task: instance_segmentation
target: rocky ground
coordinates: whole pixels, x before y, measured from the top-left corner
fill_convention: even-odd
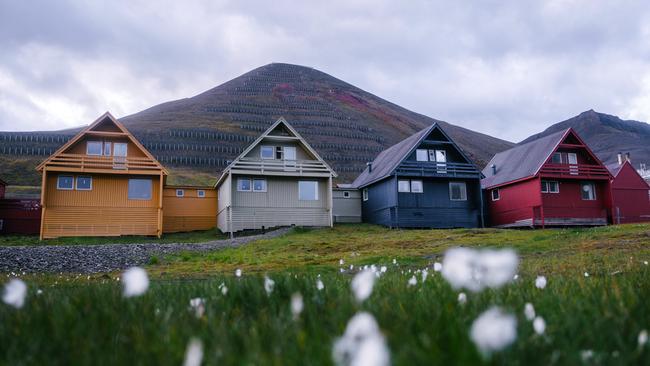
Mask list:
[[[98,273],[122,270],[132,266],[140,266],[148,263],[152,257],[186,251],[207,251],[224,248],[241,246],[255,240],[280,236],[288,232],[291,228],[283,228],[264,234],[202,243],[180,244],[122,244],[54,246],[20,246],[0,247],[0,273],[12,272],[20,272],[33,273],[37,272],[68,273]]]

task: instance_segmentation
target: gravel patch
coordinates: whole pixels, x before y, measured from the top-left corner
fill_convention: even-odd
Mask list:
[[[121,244],[53,246],[0,246],[0,273],[15,272],[34,273],[38,272],[67,273],[96,273],[109,272],[147,264],[153,256],[158,256],[187,251],[198,252],[205,252],[218,249],[238,247],[256,240],[272,238],[286,234],[292,228],[282,228],[263,234],[202,243],[168,244]]]

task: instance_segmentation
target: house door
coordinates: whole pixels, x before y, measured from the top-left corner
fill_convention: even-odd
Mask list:
[[[438,173],[444,174],[447,172],[446,169],[446,161],[447,163],[446,155],[446,151],[444,150],[436,150],[435,153],[436,154],[437,170]]]
[[[569,166],[570,174],[575,175],[579,174],[578,167],[577,157],[576,153],[568,153],[567,155]]]
[[[283,146],[283,156],[285,167],[285,171],[295,171],[296,169],[296,148],[294,147],[289,147],[285,146],[284,148]]]
[[[127,143],[113,143],[113,169],[127,169],[126,163],[127,151]]]

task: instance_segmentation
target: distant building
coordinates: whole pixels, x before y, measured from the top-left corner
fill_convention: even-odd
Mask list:
[[[338,184],[333,190],[332,194],[333,198],[333,215],[334,223],[358,223],[362,222],[361,197],[361,192],[350,184]]]
[[[514,227],[521,226],[538,227],[551,226],[606,225],[611,215],[611,193],[610,180],[611,176],[603,164],[572,129],[567,129],[515,147],[495,155],[483,171],[485,178],[481,181],[487,195],[489,218],[492,226],[503,227]]]
[[[437,123],[416,133],[381,152],[354,181],[353,186],[361,190],[363,221],[395,228],[435,228],[478,227],[483,225],[482,196],[480,182],[481,172],[442,129]]]
[[[613,223],[618,224],[625,223],[646,222],[650,221],[650,184],[643,179],[633,167],[630,160],[629,155],[623,156],[619,152],[617,162],[606,166],[612,175],[613,217]]]
[[[244,230],[258,229],[293,225],[300,226],[333,226],[332,203],[332,181],[336,174],[329,166],[306,141],[284,118],[280,118],[249,146],[225,169],[215,186],[218,193],[217,226],[223,232],[233,233]]]

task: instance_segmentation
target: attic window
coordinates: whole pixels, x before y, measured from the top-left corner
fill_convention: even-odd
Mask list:
[[[275,148],[272,146],[262,146],[260,152],[261,159],[274,159],[275,155]]]
[[[87,144],[87,149],[86,154],[89,155],[97,156],[101,156],[103,151],[103,145],[101,141],[88,141]]]
[[[428,151],[425,149],[417,149],[416,152],[416,160],[419,161],[428,161]]]
[[[558,152],[557,152],[552,155],[552,163],[557,164],[561,164],[562,162],[562,153]]]

